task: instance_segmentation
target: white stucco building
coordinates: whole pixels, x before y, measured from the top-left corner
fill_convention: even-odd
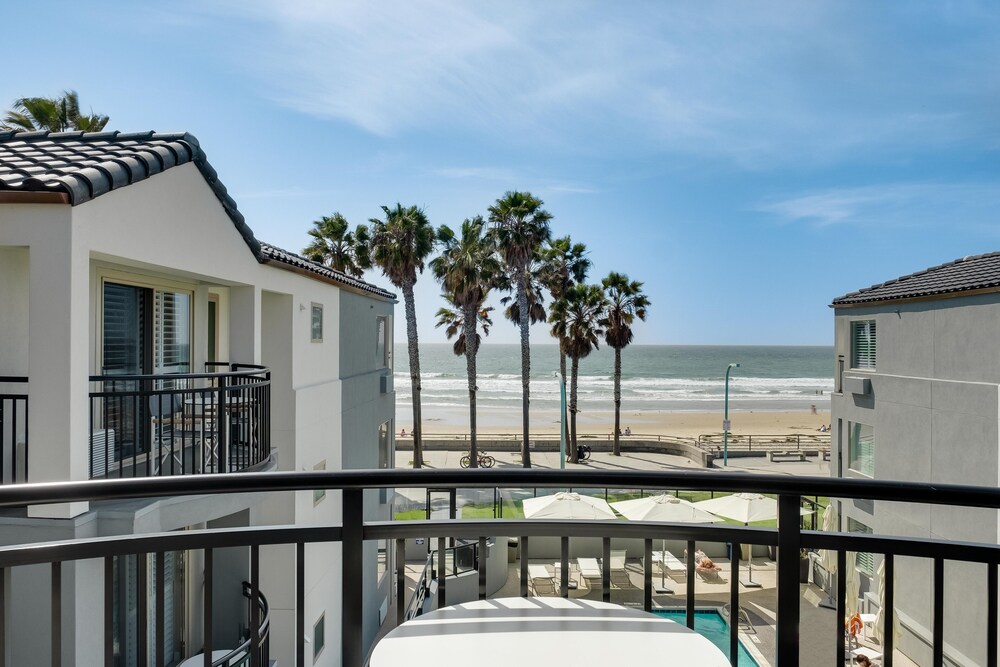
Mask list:
[[[835,298],[836,377],[832,405],[832,475],[853,478],[997,487],[1000,480],[1000,252],[961,259]],[[895,503],[841,502],[841,530],[948,540],[997,543],[1000,520],[997,511]],[[986,658],[986,637],[1000,629],[986,627],[986,568],[975,564],[946,562],[944,612],[945,665],[983,665]],[[896,607],[900,628],[896,646],[918,664],[931,664],[933,581],[931,561],[901,557],[896,562]],[[874,577],[880,556],[861,553],[858,563],[867,602],[877,601]]]
[[[386,467],[393,461],[392,323],[394,294],[257,241],[195,140],[190,134],[50,133],[0,133],[0,397],[0,466],[3,483],[85,480],[89,478]],[[262,524],[339,524],[340,494],[301,493],[263,497],[236,495],[206,499],[30,507],[0,514],[0,544],[50,539]],[[167,554],[165,575],[168,618],[163,638],[136,636],[137,590],[152,590],[153,564],[116,557],[114,638],[120,666],[136,664],[143,645],[164,641],[168,666],[198,652],[203,640],[201,552]],[[305,664],[337,664],[340,621],[339,546],[323,545],[307,551],[305,620],[312,631]],[[104,632],[104,615],[84,602],[102,597],[103,562],[82,561],[63,569],[63,657],[74,664],[102,664],[99,643],[89,639]],[[267,597],[274,631],[270,657],[294,665],[294,548],[261,548],[261,592]],[[245,549],[220,549],[214,555],[213,647],[235,646],[246,631],[246,608],[241,582],[247,579],[248,555]],[[7,575],[10,593],[26,601],[16,614],[8,612],[9,664],[47,664],[48,656],[22,654],[18,639],[48,625],[49,602],[36,590],[49,573]],[[386,551],[373,543],[366,554],[364,636],[370,643],[389,604]],[[375,501],[370,519],[388,518],[389,504]]]

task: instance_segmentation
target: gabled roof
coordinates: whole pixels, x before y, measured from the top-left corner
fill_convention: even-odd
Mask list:
[[[79,205],[109,192],[148,178],[173,167],[193,162],[258,261],[262,263],[277,263],[297,271],[387,298],[395,298],[393,294],[366,282],[329,269],[304,258],[258,241],[193,135],[186,133],[59,132],[38,131],[30,132],[0,131],[0,191],[61,194],[70,205]]]
[[[948,263],[936,266],[847,294],[833,300],[832,307],[856,305],[882,301],[926,298],[944,295],[960,296],[965,292],[985,289],[1000,288],[1000,251],[986,254],[965,257]]]

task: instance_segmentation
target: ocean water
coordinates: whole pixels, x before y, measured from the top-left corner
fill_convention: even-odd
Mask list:
[[[622,373],[622,409],[661,411],[704,411],[720,409],[723,405],[725,370],[731,361],[742,365],[731,372],[729,392],[730,410],[804,410],[828,397],[833,388],[834,351],[832,346],[670,346],[633,345],[623,350]],[[520,346],[486,343],[478,354],[478,404],[483,410],[521,411]],[[450,344],[421,345],[422,394],[425,413],[468,407],[465,359],[454,355]],[[612,410],[614,351],[603,347],[580,362],[578,399],[582,410]],[[559,410],[559,385],[553,374],[559,367],[558,348],[554,345],[532,345],[531,398],[533,409]],[[410,402],[410,383],[406,346],[395,346],[395,384],[398,414],[407,414]]]

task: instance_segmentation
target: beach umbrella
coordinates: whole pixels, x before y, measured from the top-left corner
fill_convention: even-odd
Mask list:
[[[842,573],[842,576],[847,576],[845,591],[845,599],[844,603],[846,618],[849,619],[858,613],[860,584],[859,575],[857,569],[857,553],[848,551],[846,555],[846,572]]]
[[[885,562],[883,558],[876,572],[879,607],[875,620],[872,635],[881,645],[883,643],[885,619],[885,593],[886,589],[885,570]]]
[[[537,519],[616,519],[615,515],[611,508],[605,500],[570,492],[561,492],[534,498],[528,498],[523,501],[523,510],[526,518]]]
[[[724,518],[734,520],[747,525],[751,523],[776,519],[778,512],[777,500],[755,493],[737,493],[694,503],[695,507]],[[752,550],[748,559],[748,578],[743,586],[750,587],[760,587],[757,583],[752,580]],[[800,508],[800,514],[805,515],[812,512]]]
[[[820,604],[825,607],[832,608],[836,608],[833,598],[833,578],[837,571],[837,566],[838,558],[836,550],[821,550],[821,559],[820,563],[827,575],[828,599]],[[837,532],[839,529],[838,515],[835,503],[831,500],[824,513],[822,530],[828,532]]]
[[[680,499],[668,494],[661,494],[636,499],[611,503],[612,507],[628,520],[637,521],[649,521],[679,523],[709,523],[718,522],[723,520],[718,517],[697,507],[691,502]],[[665,589],[665,575],[666,563],[661,561],[661,589]],[[662,555],[665,562],[666,557],[665,538],[662,544]]]

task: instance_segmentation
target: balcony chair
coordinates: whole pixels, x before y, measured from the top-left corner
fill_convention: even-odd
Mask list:
[[[193,441],[195,433],[192,429],[192,420],[185,418],[183,410],[183,398],[181,394],[157,394],[149,396],[149,406],[152,429],[152,440],[149,458],[153,460],[153,476],[159,476],[166,466],[170,469],[168,474],[184,473],[184,447]]]

